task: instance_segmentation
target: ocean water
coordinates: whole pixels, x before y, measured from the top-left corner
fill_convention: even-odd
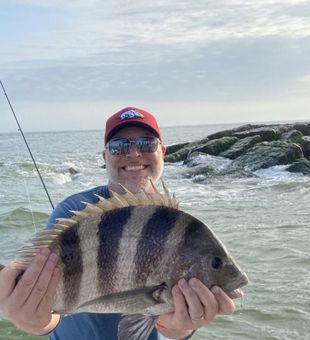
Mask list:
[[[284,166],[258,171],[251,177],[226,176],[210,178],[197,184],[184,176],[185,167],[180,164],[166,164],[164,178],[170,190],[176,194],[182,209],[201,219],[211,227],[225,244],[240,265],[248,274],[251,284],[244,289],[245,297],[241,300],[236,301],[237,310],[232,316],[219,316],[209,327],[202,329],[195,335],[193,339],[270,340],[310,340],[310,258],[309,254],[310,216],[310,177],[286,172]],[[51,207],[20,135],[16,134],[0,134],[0,263],[6,263],[13,257],[17,249],[36,231],[43,227],[51,211]],[[54,205],[68,195],[95,186],[106,183],[107,177],[103,165],[101,151],[103,146],[102,131],[73,131],[65,132],[25,133],[46,184]],[[206,136],[211,133],[236,126],[237,125],[212,125],[206,126],[172,127],[163,129],[164,141],[168,144],[195,140]],[[0,339],[37,339],[17,330],[0,315]],[[226,166],[228,161],[218,157],[210,157],[205,160],[219,167]],[[70,168],[77,170],[77,174],[70,174]]]

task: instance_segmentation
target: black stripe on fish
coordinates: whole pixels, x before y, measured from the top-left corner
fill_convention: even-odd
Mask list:
[[[206,252],[209,253],[212,248],[213,241],[213,237],[212,239],[206,235],[207,231],[207,229],[205,225],[199,220],[185,213],[184,214],[184,221],[186,226],[184,232],[183,240],[184,241],[179,244],[178,252],[183,252],[182,248],[186,248],[197,249],[202,248],[198,246],[201,244],[202,240],[209,240],[210,238],[210,245],[206,247]]]
[[[196,239],[200,239],[200,241],[202,236],[204,236],[201,234],[202,230],[201,229],[201,225],[204,229],[203,223],[198,220],[194,218],[190,218],[189,222],[186,227],[184,235],[184,245],[192,246],[193,245],[189,244],[190,240]]]
[[[127,207],[109,211],[102,215],[102,218],[98,226],[99,245],[97,254],[98,280],[98,288],[101,293],[105,295],[113,293],[115,284],[114,280],[116,275],[117,263],[119,252],[119,245],[121,240],[123,229],[130,218],[133,207]]]
[[[151,272],[157,267],[160,262],[163,255],[164,255],[165,243],[171,231],[174,227],[181,213],[179,210],[165,207],[156,207],[155,211],[143,228],[137,247],[137,251],[134,260],[137,275],[136,276],[136,282],[138,286],[143,286]]]
[[[78,301],[80,288],[81,279],[83,271],[83,263],[80,245],[80,240],[78,230],[79,225],[78,224],[73,227],[65,231],[59,236],[60,258],[63,265],[64,298],[64,304],[69,306],[74,304]]]
[[[176,253],[183,254],[191,254],[196,260],[192,263],[195,267],[190,266],[192,271],[188,271],[189,267],[187,262],[188,258],[184,256],[183,261],[184,269],[182,269],[182,264],[178,269],[182,272],[186,279],[193,277],[193,273],[195,273],[195,277],[203,281],[203,277],[201,271],[197,268],[201,267],[200,260],[203,255],[201,252],[201,243],[205,244],[206,236],[206,226],[202,222],[186,213],[183,214],[184,234],[182,240],[179,244],[176,250]],[[212,241],[211,244],[205,247],[206,254],[208,254],[212,248]],[[180,277],[175,276],[171,282],[177,282]],[[205,272],[204,275],[205,278]]]

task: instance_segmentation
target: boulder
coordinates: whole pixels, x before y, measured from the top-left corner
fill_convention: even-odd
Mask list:
[[[280,134],[282,134],[289,131],[293,130],[293,128],[291,124],[282,124],[284,125],[274,124],[276,125],[271,125],[269,126],[273,128]]]
[[[79,171],[72,167],[71,166],[68,170],[71,175],[74,175],[79,173]]]
[[[272,166],[289,164],[303,157],[303,153],[301,147],[297,144],[280,141],[275,141],[271,142],[264,142],[257,144],[252,148],[250,149],[244,154],[235,159],[231,165],[235,168],[241,168],[253,171],[263,168],[267,168]]]
[[[238,141],[238,137],[222,137],[222,138],[211,140],[206,143],[203,145],[196,147],[195,150],[196,151],[212,155],[218,155],[222,152],[225,151],[231,147],[231,145],[232,145]]]
[[[231,129],[229,129],[217,132],[210,135],[208,135],[208,137],[210,140],[214,139],[218,139],[224,137],[230,137],[234,135],[234,134],[238,132],[245,131],[253,129],[258,128],[265,126],[266,125],[258,125],[247,124]]]
[[[249,130],[234,133],[233,136],[237,137],[240,139],[252,136],[259,135],[263,141],[273,141],[278,139],[281,135],[281,131],[279,131],[279,129],[273,127],[269,127],[263,126],[265,127],[261,127]]]
[[[288,142],[300,144],[302,140],[303,136],[303,134],[299,131],[294,129],[292,130],[291,130],[282,134],[280,138],[281,141],[286,141]]]
[[[207,158],[208,157],[205,153],[194,151],[190,153],[189,153],[186,159],[184,160],[183,165],[187,165],[189,167],[193,167],[206,162],[208,161]]]
[[[310,136],[304,136],[302,139],[301,144],[304,156],[306,157],[310,157]]]
[[[213,167],[209,165],[201,164],[189,169],[187,169],[183,172],[183,176],[187,178],[191,178],[195,177],[199,175],[199,176],[203,175],[205,178],[211,174],[214,174],[215,171]]]
[[[309,175],[310,173],[310,161],[304,158],[302,158],[298,160],[290,165],[286,170],[292,172],[296,172],[301,173],[305,175]]]
[[[292,128],[299,131],[305,136],[310,136],[310,122],[305,122],[307,123],[297,123],[292,125]]]
[[[225,151],[220,153],[220,156],[225,157],[230,159],[234,159],[245,153],[245,152],[256,144],[262,142],[262,138],[258,135],[247,137],[246,137],[237,141],[236,143],[232,145],[229,149]]]
[[[187,143],[175,144],[167,147],[168,151],[167,149],[165,157],[165,162],[170,162],[172,163],[186,160],[188,156],[189,155],[199,147],[209,141],[208,137],[207,137],[200,140],[192,142]]]
[[[165,162],[176,163],[174,162],[184,161],[187,157],[191,150],[190,148],[184,148],[180,150],[171,154],[165,155],[164,160]]]
[[[208,137],[206,137],[201,139],[190,143],[190,147],[196,147],[202,144],[208,143],[207,142],[211,139]]]
[[[239,140],[235,137],[224,137],[214,140],[210,140],[207,138],[197,141],[188,144],[182,147],[175,152],[172,153],[165,156],[165,161],[173,163],[175,162],[184,161],[194,152],[198,152],[206,154],[214,155],[218,155],[220,152],[224,151],[230,147],[234,143]]]
[[[185,143],[175,144],[167,146],[166,149],[166,155],[169,155],[178,151],[186,146],[187,146],[191,143],[187,142]]]
[[[197,166],[192,168],[190,168],[185,170],[182,175],[186,178],[190,178],[193,182],[201,182],[211,177],[213,178],[218,177],[227,176],[236,178],[245,177],[255,177],[256,175],[248,171],[242,169],[220,168],[215,168],[214,166],[210,165],[201,164]]]

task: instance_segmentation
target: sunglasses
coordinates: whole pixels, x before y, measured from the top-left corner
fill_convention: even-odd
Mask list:
[[[107,143],[107,147],[111,155],[116,156],[124,155],[128,155],[130,153],[131,145],[134,144],[138,152],[143,153],[152,153],[156,151],[160,142],[156,137],[150,136],[145,136],[147,137],[140,136],[142,137],[138,137],[134,140],[131,140],[127,138],[116,138],[112,139]]]

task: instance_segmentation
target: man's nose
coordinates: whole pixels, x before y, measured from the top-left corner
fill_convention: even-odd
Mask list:
[[[136,146],[135,142],[133,141],[132,140],[130,147],[129,154],[126,156],[133,157],[141,157],[141,153]]]

